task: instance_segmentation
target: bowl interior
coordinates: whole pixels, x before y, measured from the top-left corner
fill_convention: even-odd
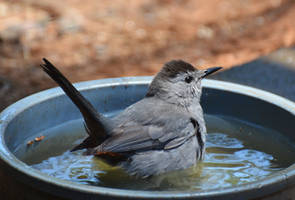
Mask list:
[[[13,166],[20,165],[26,166],[35,161],[28,159],[32,153],[40,159],[44,159],[71,148],[81,136],[83,126],[81,122],[71,126],[67,133],[61,137],[45,131],[53,127],[58,127],[62,124],[83,118],[78,110],[63,92],[58,88],[56,88],[33,95],[18,102],[4,111],[1,116],[1,129],[4,130],[1,137],[2,149],[6,150],[6,154],[1,156],[9,163],[16,161],[18,162]],[[295,107],[293,103],[287,100],[269,93],[246,87],[219,81],[205,80],[203,83],[203,93],[201,101],[204,111],[206,115],[223,116],[231,118],[278,132],[284,136],[289,145],[295,145],[295,136],[294,132],[295,128]],[[94,106],[98,110],[108,116],[111,116],[144,97],[148,84],[151,79],[149,76],[141,79],[136,78],[116,79],[85,82],[76,85],[82,93]],[[72,190],[79,188],[79,192],[87,192],[87,190],[92,190],[91,186],[81,186],[57,179],[51,178],[41,173],[36,177],[42,181],[65,185]],[[282,174],[274,174],[258,184],[263,185],[264,183],[267,188],[264,193],[269,193],[270,186],[281,182],[284,178],[277,178]],[[232,189],[226,190],[222,189],[220,190],[208,191],[194,195],[209,195],[224,194],[227,192],[232,192]],[[41,135],[45,136],[43,146],[36,143],[29,147],[26,143]],[[281,171],[287,176],[294,172],[293,165]],[[241,191],[248,191],[258,183],[249,184],[247,187],[239,186]],[[30,175],[38,173],[33,169],[25,169],[20,172]],[[36,154],[36,149],[40,153]]]

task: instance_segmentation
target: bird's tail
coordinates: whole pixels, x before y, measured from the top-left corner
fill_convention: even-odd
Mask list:
[[[89,136],[83,142],[72,149],[73,151],[85,148],[91,148],[96,146],[100,144],[108,137],[106,128],[103,122],[106,120],[103,115],[99,114],[94,108],[88,100],[84,98],[80,92],[67,80],[59,70],[50,63],[47,59],[43,58],[44,64],[41,64],[41,66],[46,73],[58,84],[72,101],[78,108],[82,114],[86,125],[85,126],[87,132]]]

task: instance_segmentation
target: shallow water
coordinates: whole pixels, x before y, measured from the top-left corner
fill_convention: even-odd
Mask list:
[[[61,146],[62,143],[67,143],[70,147],[74,141],[77,143],[77,138],[81,137],[84,133],[83,127],[81,121],[74,121],[49,130],[43,134],[48,135],[43,144],[41,143],[34,147],[27,147],[26,154],[22,159],[34,168],[54,177],[79,183],[100,186],[141,190],[205,190],[233,186],[258,180],[293,164],[295,159],[295,147],[289,140],[279,133],[257,126],[225,117],[219,117],[208,115],[205,116],[208,129],[206,155],[204,160],[197,165],[189,169],[146,179],[139,179],[129,176],[121,169],[117,167],[112,167],[106,164],[102,161],[92,156],[83,156],[83,151],[71,152],[65,150],[70,148],[65,145]],[[62,134],[67,141],[61,141],[60,137],[53,137]],[[49,146],[52,151],[48,151]],[[70,134],[74,136],[69,138]],[[70,139],[74,140],[72,143]]]

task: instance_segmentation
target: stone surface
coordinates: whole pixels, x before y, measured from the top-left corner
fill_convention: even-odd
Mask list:
[[[266,56],[257,59],[248,63],[234,67],[230,69],[224,71],[210,77],[211,79],[222,80],[241,84],[254,87],[268,91],[287,98],[295,102],[295,48],[290,48],[288,49],[281,49]]]

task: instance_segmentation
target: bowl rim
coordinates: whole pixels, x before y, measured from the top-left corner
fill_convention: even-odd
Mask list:
[[[6,128],[10,122],[20,113],[32,106],[43,101],[63,95],[65,95],[60,88],[56,87],[33,94],[14,103],[5,109],[0,114],[0,160],[5,167],[19,175],[24,175],[25,179],[30,182],[34,180],[51,187],[63,189],[65,193],[59,196],[67,197],[66,191],[94,195],[98,195],[113,197],[129,198],[152,199],[163,199],[174,198],[178,199],[191,198],[197,199],[208,198],[225,198],[228,196],[238,198],[238,196],[245,198],[250,198],[266,195],[281,190],[289,184],[295,182],[295,163],[287,168],[274,173],[260,180],[235,186],[201,191],[154,191],[132,190],[111,188],[96,186],[85,185],[52,177],[32,168],[17,158],[9,150],[5,143],[4,134]],[[277,106],[285,110],[295,116],[295,103],[287,99],[272,93],[255,88],[234,83],[216,80],[204,79],[202,82],[203,87],[215,89],[240,94],[259,99]],[[150,83],[153,77],[151,76],[139,76],[135,77],[112,78],[80,82],[74,84],[77,89],[81,91],[107,87],[126,85],[146,85]]]

